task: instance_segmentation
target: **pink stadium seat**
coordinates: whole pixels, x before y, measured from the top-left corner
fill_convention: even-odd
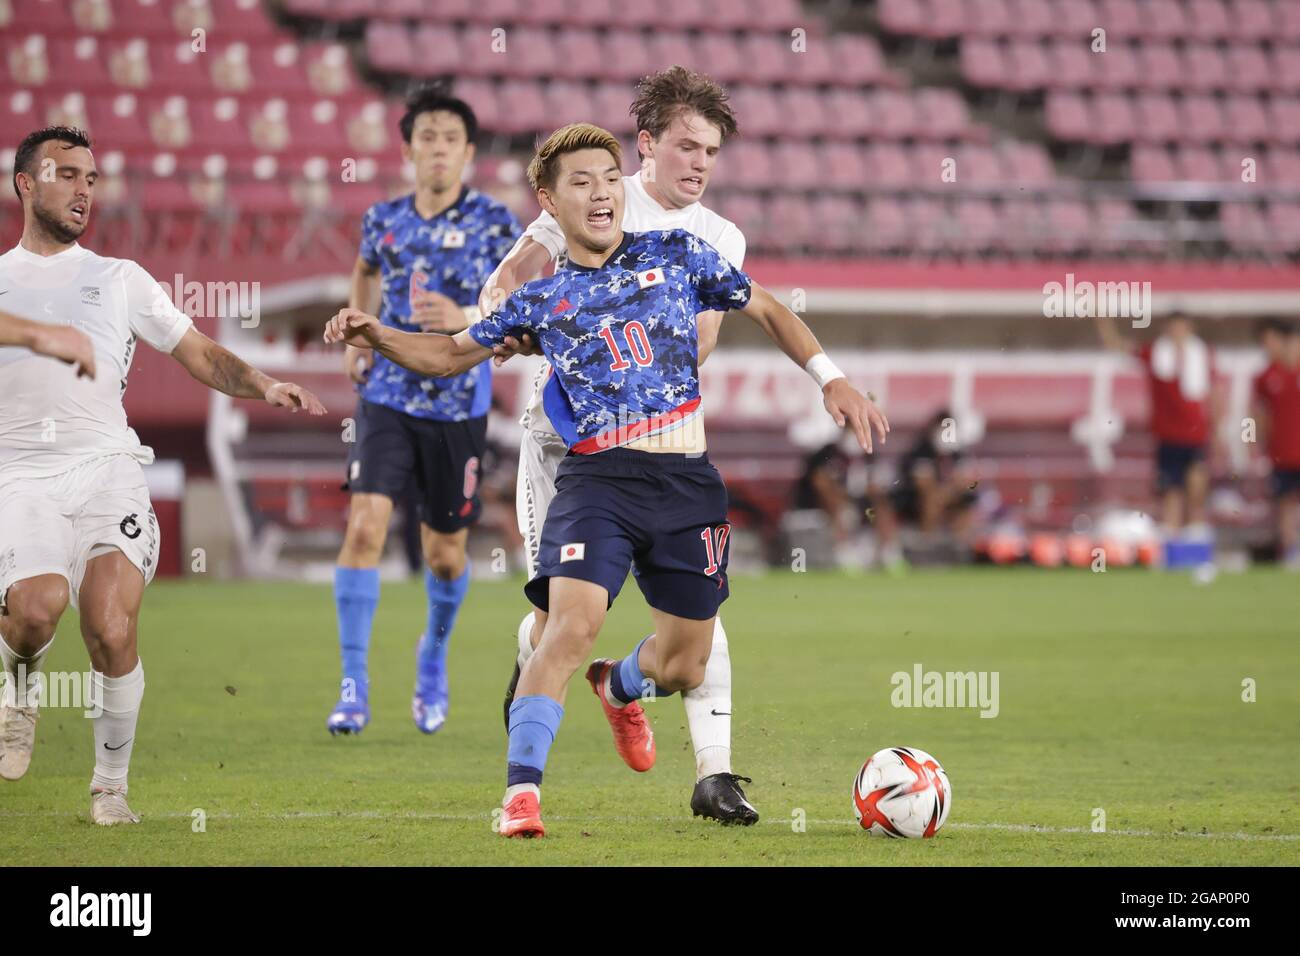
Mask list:
[[[738,80],[746,74],[746,68],[734,38],[725,34],[707,33],[699,37],[696,46],[698,54],[702,61],[708,64],[708,73],[718,81],[725,84]]]
[[[658,67],[651,59],[648,47],[639,33],[628,30],[610,30],[606,35],[604,52],[605,78],[612,80],[626,79],[635,80],[654,71]]]
[[[564,32],[577,25],[565,17],[566,4],[561,0],[529,0],[529,2],[515,6],[512,14],[513,24],[540,27],[564,25]]]
[[[1092,53],[1084,40],[1077,37],[1057,38],[1049,47],[1049,58],[1055,68],[1045,82],[1049,89],[1073,90],[1089,88],[1094,85],[1096,75],[1105,60],[1105,55]]]
[[[969,253],[992,249],[1002,249],[1006,247],[1003,224],[998,205],[989,199],[967,197],[956,201],[957,209],[957,234],[952,243],[954,248]]]
[[[1268,246],[1270,230],[1264,211],[1255,202],[1222,202],[1219,207],[1220,223],[1225,237],[1232,246],[1249,251],[1257,251]]]
[[[930,18],[926,3],[921,0],[879,0],[877,7],[877,17],[882,28],[889,32],[904,35],[918,35],[925,29]]]
[[[557,49],[552,68],[554,75],[573,78],[593,78],[601,76],[603,72],[603,49],[597,34],[593,31],[582,29],[567,29],[559,31],[556,36]]]
[[[860,145],[847,143],[828,143],[821,151],[824,185],[839,191],[859,192],[870,185],[866,152]]]
[[[821,195],[813,199],[811,205],[811,218],[815,226],[810,230],[809,243],[815,253],[840,253],[849,251],[854,245],[862,226],[860,205],[851,198]]]
[[[1132,235],[1133,225],[1138,217],[1133,205],[1126,199],[1100,199],[1092,202],[1093,220],[1094,246],[1102,252],[1124,252],[1134,246],[1136,241]]]
[[[1135,137],[1139,122],[1134,106],[1134,99],[1128,95],[1117,93],[1100,93],[1092,99],[1091,128],[1085,140],[1098,145],[1108,146],[1131,141]]]
[[[1142,142],[1168,142],[1182,139],[1184,132],[1181,118],[1172,98],[1165,94],[1145,92],[1136,96],[1136,124],[1133,137]]]
[[[1040,38],[1054,34],[1054,19],[1055,13],[1051,0],[1012,0],[1011,8],[1013,16],[1009,31],[1012,35],[1031,38]]]
[[[1139,5],[1144,21],[1144,37],[1150,40],[1172,41],[1181,39],[1189,35],[1189,28],[1183,5],[1179,0],[1144,0]]]
[[[702,0],[660,0],[659,5],[661,9],[663,23],[672,24],[675,28],[692,31],[712,28],[712,18],[708,5]]]
[[[861,241],[864,251],[882,253],[900,250],[908,244],[910,222],[907,208],[902,200],[891,197],[871,197],[866,204],[864,214],[865,223]]]
[[[1242,92],[1268,91],[1274,87],[1275,81],[1267,56],[1261,48],[1253,44],[1236,44],[1227,49],[1227,88]]]
[[[1016,19],[1016,12],[1012,9],[1011,0],[965,0],[965,12],[958,24],[964,22],[968,35],[996,38],[1005,38],[1013,35]],[[946,30],[945,26],[932,22],[940,18],[931,10],[930,23],[924,28],[928,36],[947,36]]]
[[[288,115],[291,140],[294,148],[332,156],[348,154],[349,148],[340,121],[337,103],[330,98],[311,101],[290,101]]]
[[[773,154],[775,171],[778,178],[778,185],[781,189],[814,190],[824,185],[826,173],[817,151],[809,143],[794,141],[788,141],[777,144]]]
[[[972,85],[989,88],[1002,88],[1006,82],[1010,69],[1007,59],[998,43],[991,39],[979,37],[963,38],[960,51],[959,60],[962,77]]]
[[[862,90],[835,89],[826,94],[825,107],[831,119],[835,135],[841,138],[864,138],[874,134],[874,119],[870,97]],[[745,117],[741,116],[740,123],[746,122]]]
[[[905,203],[908,219],[908,241],[914,251],[928,255],[934,255],[951,250],[957,230],[955,215],[945,200],[928,197],[915,197]]]
[[[1053,0],[1053,15],[1052,20],[1054,31],[1058,37],[1074,39],[1082,43],[1090,43],[1092,31],[1102,23],[1094,0]]]
[[[1040,143],[1020,142],[1003,143],[1004,168],[1009,175],[1011,181],[1020,185],[1049,185],[1056,181],[1055,168],[1044,146]]]
[[[791,29],[807,22],[807,18],[801,8],[798,0],[765,0],[760,4],[751,4],[750,22],[756,29],[788,33]]]
[[[793,58],[799,55],[794,53],[786,39],[767,34],[749,33],[744,35],[740,42],[741,54],[746,69],[744,78],[749,82],[760,83],[780,83],[785,80],[793,66]]]
[[[511,135],[540,132],[546,110],[544,90],[539,82],[530,80],[510,80],[501,85],[498,91],[498,113],[497,130]]]
[[[489,41],[485,35],[478,35],[476,39],[482,51],[482,55],[474,55],[474,42],[466,36],[476,27],[465,27],[462,31],[446,25],[423,23],[417,27],[411,39],[412,53],[412,75],[425,78],[456,74],[475,76],[491,75],[499,71],[503,57],[489,54]]]
[[[1140,46],[1137,52],[1139,88],[1147,90],[1164,90],[1181,88],[1187,80],[1183,62],[1176,49],[1171,45],[1164,43],[1148,43]]]
[[[1258,180],[1270,186],[1281,185],[1293,188],[1300,187],[1300,152],[1294,149],[1274,148],[1269,150],[1258,168]]]
[[[1141,4],[1130,0],[1100,0],[1097,9],[1097,25],[1102,27],[1106,30],[1108,50],[1116,39],[1137,38],[1145,35],[1146,25],[1140,11]]]
[[[1300,46],[1275,46],[1271,58],[1270,81],[1270,89],[1277,92],[1300,92]]]
[[[1229,9],[1229,20],[1230,36],[1247,40],[1271,40],[1276,37],[1277,26],[1273,5],[1267,0],[1230,0]]]
[[[1286,97],[1275,97],[1270,100],[1268,110],[1275,141],[1290,144],[1300,143],[1300,98]]]
[[[1192,90],[1205,91],[1224,89],[1228,84],[1228,74],[1226,61],[1222,53],[1214,47],[1203,44],[1189,44],[1184,47],[1182,76],[1184,88]]]
[[[145,117],[141,113],[139,100],[134,93],[120,93],[115,95],[87,96],[87,111],[90,121],[90,132],[101,149],[111,148],[126,151],[133,151],[152,146],[152,140]]]
[[[804,197],[779,194],[766,204],[769,227],[766,231],[765,244],[783,253],[790,254],[798,252],[810,243],[814,231],[817,227],[809,204]]]
[[[867,160],[871,184],[877,188],[912,188],[918,183],[918,172],[911,160],[910,153],[903,146],[893,143],[873,143],[866,148]]]
[[[283,5],[286,12],[299,17],[321,19],[331,19],[333,15],[333,5],[332,0],[283,0]]]
[[[340,105],[340,121],[350,149],[355,154],[386,156],[399,150],[400,135],[395,125],[391,127],[387,121],[387,111],[384,101],[376,97],[345,102]],[[358,126],[369,134],[365,139],[355,138],[348,133],[353,126]]]
[[[0,124],[7,130],[29,130],[44,125],[44,113],[33,92],[25,89],[12,89],[0,94]]]
[[[1085,249],[1089,243],[1092,226],[1090,210],[1086,203],[1072,199],[1051,199],[1044,204],[1045,217],[1047,226],[1036,244],[1045,252],[1052,254],[1074,253]]]
[[[252,46],[250,50],[250,62],[257,92],[289,96],[311,96],[312,89],[308,81],[302,50],[297,42],[286,40],[278,43]]]
[[[556,80],[547,85],[545,96],[546,111],[541,120],[544,128],[553,129],[576,122],[591,122],[594,117],[598,117],[591,92],[587,85],[578,81]]]
[[[1223,113],[1228,137],[1239,142],[1261,142],[1271,138],[1272,132],[1261,101],[1257,96],[1230,96],[1225,103]]]
[[[1178,180],[1178,173],[1169,152],[1164,146],[1138,145],[1133,147],[1130,162],[1130,174],[1134,181],[1140,183],[1159,183],[1172,182]]]
[[[454,89],[455,95],[461,98],[471,106],[481,129],[488,131],[502,131],[501,118],[502,110],[499,104],[495,85],[491,80],[477,79],[457,80]],[[396,128],[396,123],[390,120],[390,126]]]
[[[1057,139],[1071,141],[1085,141],[1090,140],[1094,131],[1086,100],[1077,92],[1055,91],[1048,94],[1045,101],[1045,121],[1048,134]]]
[[[1194,94],[1184,97],[1181,106],[1182,123],[1183,129],[1181,138],[1190,142],[1203,142],[1222,141],[1226,136],[1226,129],[1221,108],[1217,100],[1212,95]]]
[[[921,135],[933,139],[955,139],[963,137],[970,128],[970,117],[965,100],[954,90],[943,88],[922,88],[916,92],[917,110],[921,127]]]
[[[766,87],[750,86],[742,86],[731,90],[731,102],[746,136],[760,137],[782,135],[786,128],[786,119],[782,114],[772,93]]]
[[[837,68],[831,78],[831,82],[842,86],[857,87],[889,82],[890,75],[878,43],[871,35],[841,34],[831,38],[831,57]]]
[[[28,2],[13,4],[13,20],[8,26],[16,36],[34,32],[50,36],[66,36],[72,33],[75,28],[71,15],[70,5],[60,0],[28,0]]]
[[[236,97],[208,97],[188,100],[188,113],[192,135],[192,148],[199,152],[219,152],[227,155],[245,153],[252,150],[252,141],[248,129],[246,111]],[[163,109],[167,97],[161,97],[151,104],[150,113]]]
[[[788,81],[811,85],[825,85],[837,82],[837,76],[841,70],[849,65],[835,46],[835,39],[827,35],[810,36],[806,38],[804,52],[791,53]]]
[[[506,53],[493,52],[491,31],[485,26],[467,28],[462,35],[462,57],[467,61],[481,59],[486,63],[491,75],[520,78],[545,78],[552,74],[554,62],[557,58],[555,37],[552,31],[535,27],[510,28],[506,36]]]
[[[594,116],[600,124],[620,137],[637,133],[635,118],[630,115],[629,108],[634,98],[635,91],[631,83],[602,83],[597,85],[593,99]]]
[[[1054,71],[1053,64],[1047,55],[1046,49],[1039,42],[1031,40],[1024,40],[1013,43],[1009,51],[1010,67],[1009,75],[1002,84],[1004,88],[1020,92],[1025,92],[1040,89],[1047,85]]]
[[[1000,185],[1009,181],[1009,177],[1005,171],[1002,156],[991,146],[969,144],[957,151],[956,184],[959,188],[975,187],[980,188]],[[932,163],[925,163],[926,170],[934,169],[936,183],[941,182],[938,176],[939,168]]]
[[[872,94],[873,104],[873,112],[876,118],[875,134],[884,138],[891,139],[911,138],[918,136],[922,130],[913,97],[908,93],[884,89],[879,89]]]
[[[1269,201],[1267,211],[1271,238],[1287,252],[1293,252],[1300,249],[1300,203],[1289,202]]]
[[[173,4],[148,0],[116,0],[112,3],[113,23],[109,32],[121,32],[128,31],[133,35],[162,39],[173,38],[189,38],[189,31],[180,29],[172,20]]]
[[[775,187],[781,179],[774,164],[768,147],[762,142],[741,138],[733,145],[728,145],[721,155],[721,174],[727,186],[757,191]]]
[[[277,36],[276,26],[268,14],[262,0],[208,0],[212,10],[215,29],[225,34],[234,34],[249,40],[271,39]],[[393,5],[394,0],[389,0],[385,7]]]
[[[746,238],[748,248],[753,249],[757,243],[765,223],[765,216],[761,200],[753,194],[729,192],[717,200],[716,207],[723,215],[735,224]]]
[[[527,5],[526,0],[476,0],[467,6],[464,15],[457,17],[475,24],[492,28],[503,27],[513,34],[512,25],[521,23],[524,9]]]
[[[833,133],[835,129],[834,116],[827,116],[823,108],[823,97],[813,90],[794,88],[777,93],[778,108],[787,122],[782,134],[798,137],[818,137]]]
[[[1300,40],[1300,6],[1287,0],[1275,0],[1273,8],[1279,36],[1292,42]]]
[[[150,49],[150,66],[152,81],[151,89],[185,93],[208,93],[214,89],[205,68],[206,64],[202,54],[196,54],[188,41],[178,41],[173,43],[155,44]]]
[[[689,34],[682,32],[663,32],[652,34],[649,43],[652,59],[661,67],[668,65],[679,65],[689,68],[700,68],[703,64],[696,51],[694,42]]]
[[[1188,27],[1187,36],[1213,41],[1231,36],[1231,28],[1226,5],[1220,0],[1186,0]]]
[[[1224,181],[1223,170],[1218,155],[1208,147],[1195,145],[1185,145],[1176,151],[1178,178],[1183,181],[1205,183],[1216,183]]]
[[[714,31],[732,31],[746,29],[753,25],[753,13],[752,4],[746,0],[712,0],[710,22],[706,25],[706,29]]]
[[[367,26],[365,34],[365,56],[372,68],[381,72],[416,75],[421,67],[417,65],[410,34],[403,24],[372,20]],[[428,62],[429,57],[425,57],[423,62]]]
[[[1095,58],[1094,84],[1096,88],[1108,91],[1134,90],[1144,85],[1144,78],[1137,54],[1127,42],[1109,42],[1105,52],[1092,54]]]

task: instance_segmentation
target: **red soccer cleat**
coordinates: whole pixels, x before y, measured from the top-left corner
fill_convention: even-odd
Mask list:
[[[539,798],[537,794],[525,791],[518,794],[504,807],[500,822],[500,835],[507,837],[539,838],[545,836],[545,830],[540,815]]]
[[[617,751],[627,765],[637,772],[646,772],[654,766],[656,755],[654,736],[641,704],[635,701],[619,707],[610,704],[605,696],[606,676],[618,662],[608,659],[598,659],[591,664],[586,673],[586,677],[601,703],[612,730]]]

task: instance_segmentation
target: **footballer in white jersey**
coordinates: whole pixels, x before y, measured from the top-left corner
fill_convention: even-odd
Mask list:
[[[19,245],[0,256],[0,289],[6,314],[0,317],[0,599],[0,651],[6,678],[0,713],[0,777],[12,781],[24,776],[32,756],[41,684],[35,678],[51,646],[58,621],[70,602],[80,610],[82,634],[92,663],[91,709],[97,759],[91,781],[91,819],[102,826],[139,822],[126,803],[128,769],[145,679],[136,648],[136,629],[144,589],[156,571],[160,541],[142,467],[154,457],[129,426],[122,400],[138,340],[173,357],[200,383],[237,397],[262,399],[273,405],[323,415],[324,407],[304,388],[270,379],[198,331],[136,262],[100,256],[76,243],[89,221],[98,174],[86,134],[68,127],[51,127],[28,134],[14,154],[14,187],[23,205],[24,229]]]
[[[743,267],[746,245],[743,234],[733,223],[704,206],[701,201],[723,142],[737,130],[725,91],[707,76],[675,66],[642,80],[630,112],[636,117],[642,169],[623,180],[625,203],[622,227],[627,232],[684,229],[707,241],[735,267]],[[739,786],[741,778],[730,771],[731,671],[726,634],[719,615],[704,683],[682,695],[696,756],[696,782],[691,801],[693,814],[728,824],[752,825],[759,817]],[[517,517],[526,548],[529,578],[534,577],[545,515],[555,494],[556,472],[567,450],[542,408],[542,391],[551,370],[547,364],[539,369],[524,416],[517,484]],[[553,216],[543,210],[487,282],[480,299],[480,312],[488,315],[500,301],[564,253],[564,234]],[[519,624],[517,664],[505,698],[506,723],[521,669],[539,638],[531,611]],[[697,316],[700,364],[714,347],[723,313],[709,312]],[[540,354],[523,342],[513,353],[498,348],[498,364],[513,354]]]

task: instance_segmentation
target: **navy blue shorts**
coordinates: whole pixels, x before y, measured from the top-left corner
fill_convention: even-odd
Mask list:
[[[1206,449],[1204,445],[1183,445],[1161,442],[1157,446],[1157,491],[1162,493],[1174,489],[1181,489],[1185,487],[1188,473],[1192,466],[1206,458]]]
[[[346,489],[352,492],[380,494],[401,502],[413,482],[416,491],[420,520],[435,531],[449,535],[476,522],[482,510],[478,492],[482,457],[486,448],[487,416],[456,422],[423,419],[361,399],[356,412],[356,440],[349,452]]]
[[[1280,498],[1293,494],[1300,493],[1300,469],[1281,469],[1275,467],[1272,476],[1275,497]]]
[[[592,582],[606,589],[611,606],[631,569],[650,607],[687,619],[709,620],[729,594],[726,572],[730,527],[727,521],[728,497],[722,478],[705,455],[692,456],[614,448],[590,456],[569,455],[559,464],[555,496],[548,508],[541,537],[537,573],[524,589],[533,606],[548,610],[550,577],[568,577]]]

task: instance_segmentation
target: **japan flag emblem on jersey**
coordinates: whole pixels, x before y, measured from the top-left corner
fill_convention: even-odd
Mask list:
[[[637,273],[637,277],[639,288],[643,289],[664,283],[664,275],[661,269],[651,269],[646,271]]]
[[[585,556],[585,543],[571,543],[562,546],[560,560],[563,562],[574,560],[583,560]]]

